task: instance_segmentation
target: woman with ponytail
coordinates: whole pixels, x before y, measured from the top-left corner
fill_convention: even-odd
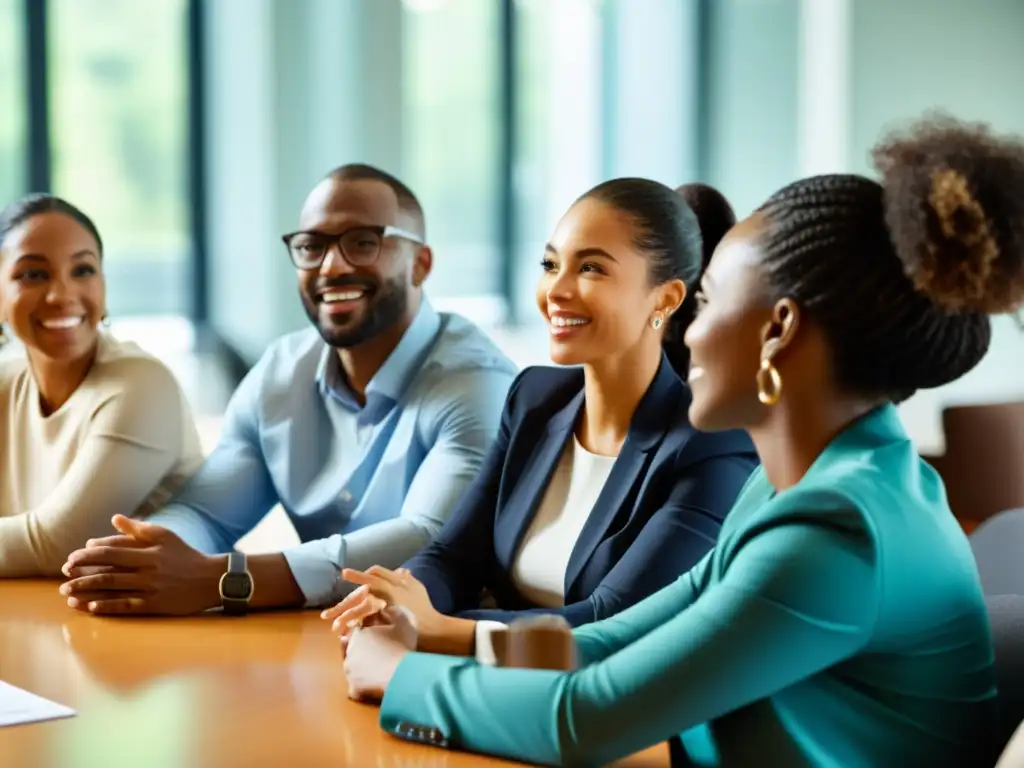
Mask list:
[[[703,435],[689,424],[688,354],[682,339],[696,307],[691,297],[702,273],[702,236],[702,224],[682,198],[669,188],[649,180],[622,178],[603,183],[582,196],[561,219],[543,254],[536,302],[549,330],[551,358],[562,367],[529,367],[512,386],[497,439],[480,474],[434,542],[397,573],[374,567],[367,572],[344,571],[343,578],[362,587],[324,614],[341,634],[389,605],[405,607],[416,617],[420,650],[491,657],[490,633],[518,616],[556,613],[574,627],[612,616],[675,580],[698,562],[713,546],[725,516],[756,464],[752,443],[741,430]]]
[[[346,668],[354,695],[382,695],[381,726],[413,723],[451,747],[548,765],[604,765],[665,739],[673,739],[679,763],[705,766],[950,766],[993,765],[986,737],[995,715],[995,671],[985,603],[968,542],[948,507],[940,479],[918,456],[893,403],[962,376],[981,360],[990,342],[990,314],[1017,311],[1024,302],[1024,143],[995,137],[985,128],[934,117],[882,142],[874,152],[881,182],[853,175],[823,175],[794,182],[727,234],[702,278],[697,317],[685,335],[692,356],[690,421],[701,430],[746,429],[762,461],[731,510],[713,552],[673,584],[618,616],[573,631],[580,668],[571,672],[487,668],[467,661],[414,653],[403,640],[416,633],[400,611],[388,616],[390,624],[359,629],[348,640]]]

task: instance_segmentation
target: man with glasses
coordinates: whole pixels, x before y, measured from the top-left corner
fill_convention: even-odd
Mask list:
[[[366,165],[347,165],[333,171],[309,195],[302,210],[299,231],[284,236],[284,245],[297,273],[301,301],[314,328],[287,336],[272,345],[238,388],[227,410],[220,443],[175,500],[144,522],[114,517],[118,535],[94,541],[70,555],[63,571],[71,579],[60,587],[71,607],[99,614],[189,614],[220,606],[228,613],[243,613],[251,607],[319,606],[337,601],[349,588],[337,578],[341,568],[398,567],[424,546],[441,527],[461,493],[474,478],[493,439],[515,367],[483,333],[464,318],[435,312],[421,292],[432,265],[421,208],[412,191],[392,176]],[[231,548],[279,502],[304,543],[281,553],[246,557]]]

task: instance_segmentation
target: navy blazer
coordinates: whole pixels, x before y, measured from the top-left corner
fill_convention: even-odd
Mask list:
[[[691,393],[664,356],[657,374],[638,405],[620,453],[571,553],[565,578],[565,608],[539,608],[520,594],[510,578],[514,559],[579,418],[585,397],[583,369],[539,367],[525,369],[511,385],[497,437],[479,473],[434,541],[405,565],[425,585],[435,609],[446,615],[509,622],[524,612],[561,614],[574,627],[612,616],[660,589],[690,569],[714,546],[723,520],[758,461],[754,448],[745,432],[701,433],[688,422]],[[482,594],[491,594],[500,610],[480,609]]]

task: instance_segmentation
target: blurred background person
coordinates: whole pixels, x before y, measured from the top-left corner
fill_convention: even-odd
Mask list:
[[[0,363],[0,576],[58,575],[67,555],[93,537],[110,532],[111,514],[145,515],[164,503],[187,479],[201,461],[199,437],[186,399],[168,367],[129,342],[120,342],[99,329],[107,317],[102,240],[93,222],[73,204],[49,195],[31,195],[11,204],[0,213],[0,341],[12,336],[23,344],[25,357]]]

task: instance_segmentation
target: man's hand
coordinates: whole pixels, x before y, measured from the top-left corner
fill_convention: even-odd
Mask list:
[[[120,535],[88,541],[85,548],[71,553],[61,571],[70,579],[59,588],[67,598],[69,607],[95,614],[148,614],[185,615],[197,613],[220,605],[219,588],[220,578],[226,570],[226,556],[207,556],[189,547],[176,535],[163,527],[117,515],[111,521]]]

